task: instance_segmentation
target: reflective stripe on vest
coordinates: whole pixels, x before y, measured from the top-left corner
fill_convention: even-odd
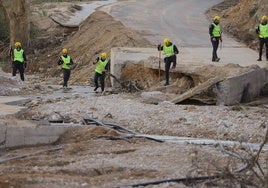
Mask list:
[[[268,24],[264,25],[260,24],[259,27],[260,32],[259,33],[259,37],[262,38],[268,38]]]
[[[165,55],[165,57],[169,57],[174,54],[174,45],[169,46],[165,46],[164,44],[163,50]]]
[[[63,61],[62,67],[63,69],[67,69],[70,70],[71,68],[71,64],[70,66],[71,59],[69,55],[66,56],[68,57],[61,56],[61,58]]]
[[[221,30],[220,25],[216,25],[215,23],[211,23],[214,25],[213,32],[212,30],[213,37],[220,37],[221,35]]]
[[[14,49],[14,61],[17,61],[23,63],[24,61],[23,55],[24,51],[25,50],[21,49],[19,51],[16,49]]]

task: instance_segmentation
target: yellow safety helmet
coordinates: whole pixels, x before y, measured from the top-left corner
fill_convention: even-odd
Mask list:
[[[164,44],[167,45],[170,43],[170,39],[166,38],[164,40]]]
[[[63,54],[67,54],[68,52],[68,51],[65,47],[62,51]]]
[[[21,47],[21,43],[19,42],[15,42],[15,47]]]
[[[106,53],[102,53],[101,56],[102,59],[106,59],[107,58],[107,54]]]
[[[214,19],[214,21],[220,21],[220,16],[215,16]]]
[[[262,20],[261,18],[262,21],[267,21],[267,16],[262,16]]]

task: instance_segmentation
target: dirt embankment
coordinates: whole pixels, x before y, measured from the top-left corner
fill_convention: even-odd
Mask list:
[[[93,75],[94,71],[94,67],[93,63],[98,56],[103,52],[107,52],[109,57],[111,48],[116,47],[148,47],[152,45],[138,33],[130,29],[125,27],[121,22],[114,20],[111,16],[104,12],[96,11],[85,20],[81,25],[76,32],[71,33],[59,46],[53,49],[47,50],[47,52],[34,57],[35,61],[32,66],[31,71],[35,74],[38,72],[42,74],[45,77],[58,76],[60,72],[57,68],[57,61],[60,54],[62,48],[67,48],[69,52],[75,63],[74,70],[70,82],[71,84],[75,83],[76,84],[87,83]]]

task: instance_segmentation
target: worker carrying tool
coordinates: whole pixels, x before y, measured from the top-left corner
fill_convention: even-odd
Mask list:
[[[63,50],[62,48],[62,54],[59,58],[58,63],[58,65],[61,65],[61,67],[63,75],[63,89],[67,89],[68,87],[68,83],[71,73],[71,68],[72,70],[73,61],[69,54],[68,56],[68,51],[65,47]]]
[[[25,69],[27,66],[27,62],[26,55],[24,51],[21,46],[21,43],[19,42],[15,42],[15,47],[14,51],[11,47],[10,53],[10,57],[12,62],[12,76],[16,76],[17,69],[18,70],[19,70],[21,80],[24,81],[24,73]]]
[[[219,16],[215,16],[214,19],[213,23],[210,24],[209,29],[209,33],[211,41],[213,47],[212,56],[212,62],[219,62],[220,59],[217,54],[218,47],[220,42],[222,43],[222,33],[221,28],[219,24],[220,22],[220,18]]]
[[[268,61],[268,29],[267,16],[262,16],[261,22],[258,27],[257,26],[256,32],[259,36],[259,59],[258,57],[257,61],[262,61],[262,53],[264,44],[265,44],[266,50],[266,61]]]
[[[173,63],[172,69],[175,69],[176,67],[177,58],[176,55],[179,54],[179,51],[176,45],[171,42],[170,39],[166,38],[164,40],[164,45],[159,44],[157,48],[159,52],[160,51],[163,51],[165,56],[164,60],[165,66],[165,75],[166,81],[165,86],[169,85],[169,74],[171,63]]]
[[[94,91],[98,91],[97,90],[99,86],[99,83],[98,83],[100,80],[101,87],[101,91],[104,92],[105,82],[105,72],[110,70],[110,60],[108,60],[107,55],[104,51],[102,54],[101,52],[101,56],[96,58],[96,62],[93,62],[93,64],[97,66],[95,68],[95,72],[94,79],[95,87]]]

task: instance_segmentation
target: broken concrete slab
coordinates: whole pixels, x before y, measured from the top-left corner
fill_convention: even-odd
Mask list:
[[[49,124],[43,125],[40,124],[38,125],[33,122],[25,120],[15,120],[11,119],[4,121],[4,120],[0,122],[0,148],[11,147],[24,146],[40,144],[49,144],[55,142],[62,134],[79,125],[70,125],[72,124],[64,125],[53,125],[53,126]],[[28,98],[12,96],[0,96],[0,116],[12,115],[20,111],[26,107],[20,106],[23,101],[28,100]]]
[[[192,77],[194,84],[202,83],[208,80],[208,79],[217,77],[217,74],[223,72],[228,69],[228,71],[232,71],[234,72],[228,72],[223,76],[229,79],[222,85],[220,85],[225,92],[219,92],[217,105],[218,104],[232,105],[237,103],[237,101],[241,101],[241,88],[245,89],[245,84],[249,84],[252,85],[255,81],[255,86],[250,88],[248,92],[249,97],[246,97],[249,101],[258,96],[262,88],[267,81],[267,62],[256,62],[257,52],[245,47],[230,47],[222,49],[220,53],[222,56],[221,62],[211,62],[211,48],[202,47],[198,48],[199,47],[190,48],[184,47],[186,48],[180,48],[180,53],[177,59],[177,65],[176,69],[169,70],[171,74],[176,75],[183,74]],[[111,49],[111,72],[117,79],[122,81],[122,72],[131,64],[135,64],[154,71],[158,74],[158,52],[156,48],[128,48],[119,47]],[[163,57],[162,59],[160,68],[161,72],[161,79],[164,80],[164,68]],[[228,87],[228,83],[229,81],[230,88],[233,83],[236,88],[240,88],[238,92],[234,92],[235,88],[229,89],[223,89]],[[113,87],[118,87],[118,83],[113,79],[110,80]],[[210,70],[209,75],[207,71],[202,71],[203,68]],[[140,68],[136,74],[140,77]],[[257,74],[259,79],[252,78]],[[218,73],[212,71],[217,68]],[[234,68],[238,71],[233,71]],[[138,76],[137,79],[141,79]]]
[[[15,105],[15,102],[18,102],[19,105],[19,101],[26,100],[26,98],[15,96],[0,96],[0,116],[4,116],[16,113],[25,108],[26,107]],[[13,105],[9,105],[6,103],[13,103]]]
[[[57,13],[53,13],[50,17],[52,20],[62,26],[67,27],[79,27],[85,19],[89,16],[99,7],[117,2],[117,0],[108,0],[106,1],[95,1],[93,2],[76,4],[72,5],[71,9],[70,10],[62,11],[58,11]]]
[[[143,102],[149,104],[159,104],[161,102],[171,100],[169,99],[174,98],[174,94],[162,93],[164,92],[158,91],[153,91],[149,92],[142,92],[141,95],[142,99],[143,97]]]

